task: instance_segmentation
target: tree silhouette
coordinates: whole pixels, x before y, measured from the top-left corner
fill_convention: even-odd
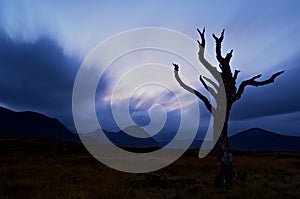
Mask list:
[[[240,99],[247,86],[257,86],[255,87],[266,85],[274,82],[277,77],[285,71],[281,71],[274,74],[268,79],[263,81],[257,81],[262,75],[260,74],[241,82],[238,88],[236,84],[236,80],[240,71],[236,69],[233,73],[230,63],[232,57],[233,49],[223,57],[221,53],[221,47],[224,36],[224,28],[219,38],[214,34],[212,35],[216,43],[215,53],[216,51],[216,58],[219,63],[219,67],[220,71],[210,63],[206,59],[204,55],[205,47],[206,43],[205,38],[205,27],[202,32],[198,28],[197,30],[201,39],[201,43],[198,39],[199,49],[198,56],[199,60],[210,73],[214,79],[218,82],[218,84],[206,77],[200,75],[199,79],[203,86],[215,100],[216,106],[214,107],[207,97],[184,83],[179,76],[178,72],[179,70],[179,66],[173,62],[175,77],[181,87],[197,96],[203,103],[214,119],[214,124],[222,122],[224,124],[218,138],[216,136],[214,131],[215,144],[213,150],[220,165],[220,173],[217,179],[221,185],[231,185],[237,178],[237,171],[235,163],[228,139],[228,123],[230,111],[233,104]],[[225,107],[220,100],[221,91],[220,84],[224,85],[224,90],[226,97]],[[225,111],[225,119],[219,119],[217,114],[222,110]],[[215,130],[215,125],[213,125],[213,130]],[[217,121],[222,120],[224,121]]]

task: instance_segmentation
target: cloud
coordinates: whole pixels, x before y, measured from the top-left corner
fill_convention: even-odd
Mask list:
[[[247,88],[243,97],[234,105],[231,116],[232,124],[240,124],[239,129],[254,125],[256,120],[264,117],[265,124],[270,124],[266,118],[276,117],[276,128],[283,130],[278,122],[282,118],[288,119],[287,115],[297,115],[300,110],[299,101],[299,56],[300,49],[298,44],[300,40],[297,34],[300,29],[299,15],[298,11],[299,3],[293,2],[274,1],[271,6],[268,1],[261,1],[257,3],[236,1],[230,5],[224,1],[220,1],[217,7],[214,2],[205,3],[197,1],[192,1],[188,3],[179,1],[165,2],[154,1],[144,2],[135,1],[125,4],[113,1],[108,2],[84,1],[63,2],[59,1],[39,2],[41,1],[0,1],[0,103],[17,110],[33,110],[45,113],[50,116],[57,117],[70,127],[73,127],[71,107],[72,88],[76,73],[83,58],[93,47],[110,36],[131,28],[150,26],[156,26],[175,29],[198,39],[196,28],[207,26],[207,51],[210,57],[214,57],[214,41],[210,36],[212,32],[219,33],[222,28],[226,28],[225,38],[223,47],[224,53],[233,47],[234,53],[232,60],[233,68],[241,69],[240,79],[250,77],[258,73],[263,73],[266,78],[274,72],[285,68],[285,73],[277,79],[275,83],[261,88]],[[173,100],[166,101],[170,97],[167,93],[155,92],[146,96],[141,94],[131,101],[132,106],[147,124],[147,108],[153,103],[162,103],[168,111],[168,115],[176,122],[178,106]],[[154,53],[145,54],[141,53],[122,60],[124,64],[136,64],[156,61],[167,65],[179,59],[172,57],[158,56]],[[99,91],[98,96],[107,101],[113,81],[123,74],[119,64],[117,68],[119,75],[113,69],[104,76],[98,87]],[[101,117],[107,127],[115,125],[106,101],[99,101],[103,113]],[[181,69],[185,81],[197,89],[199,74]],[[128,97],[125,92],[120,92],[115,97],[119,104]],[[178,85],[174,84],[173,90],[179,95],[187,95]],[[187,115],[190,111],[190,104],[187,100],[184,104],[184,111]],[[139,57],[134,63],[132,57]],[[222,12],[222,18],[216,14]],[[138,77],[142,80],[145,74]],[[300,126],[292,125],[294,129]],[[176,15],[171,13],[181,13]]]
[[[299,62],[299,58],[295,58],[285,63],[282,68],[286,67],[285,73],[278,77],[273,84],[271,84],[261,87],[252,87],[250,86],[246,89],[242,98],[233,105],[233,109],[231,117],[234,120],[242,120],[261,117],[273,115],[291,113],[300,111],[300,106],[299,102],[300,94],[299,90],[300,90],[299,78],[300,72]],[[268,78],[268,75],[264,75],[261,79]],[[275,70],[271,72],[277,72]]]
[[[50,116],[59,118],[70,127],[72,122],[71,113],[71,101],[73,84],[77,70],[80,64],[78,60],[66,57],[60,47],[53,41],[46,38],[40,39],[34,43],[15,42],[11,40],[5,35],[1,33],[0,38],[0,90],[0,101],[7,106],[19,111],[24,110],[32,110],[44,113]]]

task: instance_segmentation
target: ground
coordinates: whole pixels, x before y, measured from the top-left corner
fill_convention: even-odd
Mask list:
[[[0,142],[0,199],[5,198],[100,198],[108,199],[113,198],[300,198],[300,153],[286,152],[234,152],[239,174],[239,179],[234,187],[220,188],[215,185],[214,180],[218,172],[218,163],[212,154],[203,159],[197,159],[197,151],[189,151],[177,161],[164,169],[155,172],[144,174],[131,174],[116,171],[105,166],[92,157],[81,144],[62,142],[56,142],[37,139],[3,139]]]

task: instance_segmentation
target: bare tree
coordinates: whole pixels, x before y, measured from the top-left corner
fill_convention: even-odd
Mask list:
[[[237,178],[237,171],[235,163],[228,139],[228,123],[230,111],[233,104],[240,99],[244,91],[247,86],[257,86],[255,87],[266,85],[274,82],[277,77],[285,71],[281,71],[274,74],[268,79],[263,81],[256,80],[261,77],[261,74],[255,76],[240,83],[239,87],[237,87],[236,82],[238,75],[240,71],[236,69],[233,73],[230,63],[232,57],[233,49],[223,57],[221,51],[221,47],[224,36],[224,28],[219,38],[214,34],[212,35],[216,43],[216,58],[219,63],[219,70],[206,60],[204,54],[206,41],[205,40],[205,28],[201,31],[197,29],[201,39],[201,43],[198,39],[199,49],[198,56],[199,60],[210,73],[212,76],[218,83],[216,83],[212,80],[206,77],[200,75],[199,79],[203,86],[208,92],[216,101],[216,106],[213,108],[211,101],[204,95],[198,91],[187,85],[182,81],[178,74],[179,68],[178,64],[174,64],[174,69],[175,77],[181,87],[197,96],[204,104],[207,109],[212,115],[214,118],[214,123],[221,122],[225,123],[219,137],[215,141],[215,145],[213,150],[220,165],[220,173],[218,177],[219,183],[226,185],[232,184]],[[220,91],[221,82],[224,87],[226,98],[226,108],[222,107],[219,100],[221,92]],[[224,121],[217,121],[218,116],[213,114],[219,111],[214,112],[214,110],[221,109],[225,109],[225,117]]]

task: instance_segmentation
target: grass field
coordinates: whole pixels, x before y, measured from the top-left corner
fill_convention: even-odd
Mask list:
[[[300,198],[300,153],[274,152],[234,152],[239,172],[239,179],[235,186],[227,188],[219,188],[214,185],[214,180],[218,172],[218,164],[214,157],[210,155],[203,159],[197,159],[197,151],[190,151],[173,164],[161,170],[146,174],[131,174],[116,171],[105,166],[92,157],[81,144],[57,142],[35,139],[0,139],[0,198],[67,198],[117,198]]]

